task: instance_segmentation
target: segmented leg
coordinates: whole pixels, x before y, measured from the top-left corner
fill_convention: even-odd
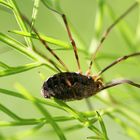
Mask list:
[[[130,80],[124,79],[118,79],[114,80],[111,82],[105,85],[101,90],[107,89],[121,84],[125,84],[125,83],[129,84],[138,88],[140,88],[140,84],[138,84]]]
[[[54,12],[60,15],[61,15],[65,25],[68,35],[68,36],[70,40],[71,44],[73,47],[74,52],[78,67],[79,74],[80,73],[82,73],[81,66],[80,68],[80,63],[78,55],[77,47],[75,42],[73,38],[69,27],[68,24],[67,20],[66,15],[52,8],[47,5],[45,6],[49,7],[47,8]]]
[[[62,16],[64,23],[66,27],[69,38],[73,47],[74,52],[75,56],[77,62],[78,68],[79,73],[83,73],[82,72],[80,65],[78,54],[78,53],[77,49],[76,44],[73,38],[69,27],[68,24],[66,17],[63,13],[61,16]]]
[[[38,37],[38,38],[49,52],[61,63],[66,70],[67,71],[69,71],[66,65],[65,64],[55,53],[48,45],[41,37],[37,31],[33,26],[32,29],[36,34]],[[31,25],[30,20],[29,22],[28,18],[23,15],[22,14],[23,19],[27,22],[28,25]],[[50,59],[49,58],[49,60],[50,60]],[[51,61],[52,63],[52,60]]]
[[[62,72],[59,68],[55,63],[54,61],[49,58],[45,55],[44,55],[38,51],[34,48],[34,51],[38,54],[44,58],[46,58],[48,62],[49,62],[60,72]]]
[[[138,53],[133,53],[129,55],[125,55],[125,56],[119,58],[107,66],[97,74],[97,77],[110,68],[115,65],[131,57],[139,56],[140,54],[140,52],[136,52]]]
[[[95,58],[97,54],[97,53],[100,49],[101,48],[103,43],[112,29],[113,29],[116,24],[117,24],[127,15],[137,6],[138,6],[138,2],[136,2],[130,6],[125,12],[112,23],[107,29],[104,33],[100,40],[98,45],[95,51],[92,56],[89,67],[86,73],[88,74],[86,75],[90,75],[92,65],[93,61],[94,59],[95,61]]]

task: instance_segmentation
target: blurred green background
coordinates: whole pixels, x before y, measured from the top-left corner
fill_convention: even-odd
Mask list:
[[[76,39],[77,47],[86,49],[87,53],[82,52],[78,52],[83,73],[85,73],[88,68],[91,53],[93,50],[95,40],[99,40],[103,32],[113,21],[113,20],[107,10],[104,10],[103,15],[103,19],[101,22],[101,26],[98,32],[95,28],[95,25],[99,8],[98,4],[99,0],[59,0],[61,8],[68,18],[71,25],[83,42],[83,47]],[[139,26],[140,28],[139,19],[139,8],[137,7],[122,20],[127,24],[128,28],[125,33],[120,30],[122,22],[114,28],[105,41],[102,48],[97,56],[96,62],[99,66],[100,70],[117,58],[140,50],[139,44],[140,40],[139,35]],[[15,91],[15,83],[19,83],[25,87],[33,96],[41,98],[40,90],[43,83],[43,79],[41,79],[39,72],[47,78],[57,73],[50,69],[42,66],[28,71],[0,78],[0,87],[4,89]],[[47,9],[41,2],[40,4],[38,14],[35,22],[35,26],[39,32],[51,37],[64,41],[70,44],[64,25],[60,16]],[[139,60],[140,62],[140,57],[136,57],[121,63],[113,67],[103,74],[104,82],[110,81],[113,79],[122,77],[133,80],[140,84],[139,72],[140,70]],[[126,85],[121,85],[116,87],[109,89],[109,95],[121,104],[130,107],[140,118],[140,89]],[[30,102],[2,94],[0,94],[0,103],[23,118],[40,118],[42,116]],[[20,53],[10,48],[4,43],[0,42],[0,61],[1,61],[11,66],[20,66],[32,62],[32,61]],[[23,43],[25,43],[23,36],[13,34],[8,32],[10,30],[19,30],[19,28],[12,12],[11,12],[2,6],[0,8],[0,31],[15,38]],[[68,129],[79,122],[75,121],[61,122],[59,124],[68,140],[75,139],[84,140],[89,136],[95,135],[91,131],[86,128],[72,129]],[[109,117],[105,115],[103,118],[110,140],[129,140],[132,138],[125,134],[126,130]],[[48,139],[55,140],[59,139],[58,137],[50,125],[47,124],[37,132],[27,137],[23,138],[24,140],[28,140],[35,139],[33,140]],[[118,0],[114,1],[110,0],[106,0],[104,4],[110,5],[117,17],[125,11],[134,1],[132,0]],[[73,51],[71,50],[65,50],[55,50],[58,55],[67,65],[71,71],[77,71],[77,67]],[[23,126],[14,126],[0,127],[0,134],[6,137],[9,137],[32,127],[32,125]],[[25,14],[31,20],[33,5],[33,1],[25,0],[15,0],[21,12]],[[79,111],[87,111],[89,110],[84,99],[80,101],[72,101],[67,104]],[[94,109],[95,110],[108,108],[108,106],[96,97],[91,97],[90,100]],[[118,113],[114,113],[116,117],[121,118],[129,127],[133,126],[139,133],[140,131],[139,125],[134,127],[133,121],[135,120],[127,119],[130,117]],[[44,106],[48,109],[52,116],[69,115],[64,112],[49,106]],[[36,40],[33,40],[37,49],[54,60],[56,59],[45,50],[40,42]],[[0,121],[11,121],[12,119],[0,110]],[[94,75],[97,71],[97,67],[93,66],[92,69]],[[53,49],[59,48],[61,47],[49,44]],[[102,92],[96,96],[103,96],[107,94]],[[124,34],[129,35],[129,39],[125,38]],[[4,70],[1,67],[0,70]]]

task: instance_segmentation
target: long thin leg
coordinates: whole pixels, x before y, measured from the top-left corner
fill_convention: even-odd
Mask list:
[[[140,54],[140,52],[136,52],[138,53],[133,53],[129,55],[125,55],[125,56],[119,58],[107,66],[97,74],[97,77],[110,68],[115,65],[131,57],[139,56]]]
[[[92,56],[89,67],[86,73],[87,73],[88,76],[90,73],[93,61],[93,59],[94,61],[97,53],[100,49],[101,48],[104,41],[107,37],[110,32],[114,27],[116,24],[117,24],[127,15],[137,6],[138,6],[138,2],[136,2],[130,6],[125,12],[112,23],[107,29],[104,33],[100,40],[98,45],[95,51]]]
[[[59,68],[55,63],[54,61],[49,58],[45,55],[44,55],[38,51],[34,48],[34,51],[37,53],[41,56],[47,59],[47,61],[51,63],[59,72],[62,72]]]
[[[111,82],[105,85],[101,90],[102,90],[116,86],[121,84],[125,84],[125,83],[129,84],[138,88],[140,88],[140,84],[138,84],[130,80],[124,79],[117,79],[115,80],[114,80]]]
[[[46,5],[48,8],[49,9],[62,16],[62,18],[64,22],[65,26],[67,30],[68,36],[70,40],[71,44],[73,47],[74,52],[78,67],[78,68],[79,73],[83,73],[82,72],[80,65],[78,54],[77,47],[75,42],[72,36],[70,29],[68,25],[67,19],[65,14],[61,13],[60,12],[55,10],[55,9],[52,8],[47,5]]]
[[[76,44],[73,38],[70,30],[68,24],[66,17],[63,13],[62,16],[62,17],[67,30],[69,38],[73,47],[74,52],[77,63],[78,67],[78,71],[81,73],[82,73],[82,70],[81,69],[79,60],[78,53],[77,49]]]
[[[57,60],[63,65],[67,72],[68,71],[69,71],[67,67],[64,63],[54,52],[48,45],[40,36],[36,29],[33,27],[32,26],[32,30],[35,32],[39,39],[45,47]],[[29,22],[28,18],[23,15],[22,14],[23,19],[27,22],[27,24],[31,25],[30,20]],[[49,58],[49,60],[50,60],[50,59]],[[51,61],[52,63],[52,60]]]

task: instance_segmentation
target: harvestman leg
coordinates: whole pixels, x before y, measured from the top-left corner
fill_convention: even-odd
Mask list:
[[[36,34],[38,37],[38,38],[49,52],[61,63],[66,70],[67,71],[69,71],[66,65],[65,64],[54,52],[48,45],[40,36],[36,29],[33,27],[32,28],[32,29]],[[29,20],[27,19],[28,18],[23,15],[22,16],[23,18],[27,23],[27,24],[31,25]],[[56,64],[55,66],[53,61],[48,58],[47,59],[48,61],[52,63],[53,63],[54,66],[56,67]],[[58,67],[56,68],[58,69],[60,70]]]
[[[127,55],[126,55],[122,57],[121,57],[114,61],[110,64],[107,66],[97,74],[97,77],[110,68],[115,65],[131,57],[133,57],[140,56],[140,52],[136,52],[138,53],[134,53]]]
[[[75,42],[72,36],[70,29],[68,25],[67,19],[65,14],[61,13],[60,12],[55,10],[55,9],[52,8],[47,5],[46,5],[48,8],[49,9],[60,15],[61,15],[65,25],[68,35],[68,36],[70,40],[71,44],[73,47],[74,52],[78,67],[78,72],[81,73],[82,73],[81,66],[80,68],[80,63],[78,55],[77,47]]]
[[[126,83],[136,87],[139,88],[140,88],[140,84],[138,84],[130,80],[124,79],[118,79],[114,80],[111,82],[105,85],[101,90],[102,90],[116,86],[122,84]],[[129,55],[124,56],[119,58],[106,67],[98,73],[97,77],[110,68],[115,65],[131,57],[135,57],[140,55],[140,52],[136,52],[138,53],[133,53]]]
[[[125,84],[125,83],[129,84],[138,88],[140,88],[140,84],[138,84],[130,80],[124,79],[118,79],[114,80],[104,86],[101,90],[102,90],[116,86],[121,84]]]
[[[38,51],[37,51],[35,47],[34,46],[34,51],[40,55],[41,56],[47,59],[49,63],[50,62],[59,72],[62,72],[59,68],[55,63],[54,61],[49,58],[45,55],[44,55]],[[32,26],[32,28],[33,28],[33,27]]]
[[[70,40],[73,47],[74,53],[75,53],[75,57],[77,62],[78,68],[79,73],[83,73],[82,72],[80,65],[78,54],[78,53],[77,49],[76,44],[73,38],[70,30],[67,22],[66,16],[63,14],[62,13],[62,17],[66,27],[68,34]]]
[[[138,2],[136,2],[132,5],[119,17],[110,25],[104,33],[100,40],[98,45],[95,51],[92,56],[89,67],[86,73],[88,77],[90,74],[93,61],[94,60],[95,60],[96,55],[98,51],[99,51],[102,46],[103,43],[112,29],[113,29],[116,24],[117,24],[126,16],[137,6],[138,6]]]

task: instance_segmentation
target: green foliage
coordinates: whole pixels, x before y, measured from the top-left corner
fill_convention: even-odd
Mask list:
[[[85,110],[85,102],[81,100],[82,106],[77,102],[66,103],[56,99],[44,99],[40,97],[36,97],[31,91],[36,87],[34,86],[30,87],[31,90],[25,88],[26,86],[18,81],[14,81],[13,85],[14,90],[3,87],[0,88],[0,96],[7,98],[15,99],[14,104],[20,100],[24,107],[28,101],[29,105],[28,109],[37,111],[37,115],[32,115],[32,117],[26,116],[26,109],[20,111],[25,114],[24,117],[19,114],[20,108],[15,111],[10,108],[7,101],[3,102],[0,97],[0,105],[1,115],[5,114],[10,118],[0,118],[0,138],[2,140],[10,140],[29,139],[34,136],[35,138],[39,132],[41,137],[41,139],[50,137],[51,138],[63,140],[72,139],[68,134],[70,133],[77,132],[78,136],[73,135],[73,138],[83,136],[83,129],[86,137],[82,139],[98,139],[103,140],[116,139],[108,132],[114,128],[112,123],[110,127],[108,121],[112,120],[114,124],[116,123],[123,129],[119,129],[129,137],[135,140],[139,140],[140,136],[140,112],[137,110],[140,106],[139,98],[140,100],[139,90],[133,90],[133,87],[122,86],[120,89],[103,91],[100,95],[95,96],[91,99],[94,106],[94,110],[87,111],[87,107]],[[39,70],[43,67],[47,72],[56,73],[57,71],[53,65],[47,60],[41,49],[37,51],[36,44],[34,46],[35,38],[38,42],[39,38],[32,30],[36,23],[39,16],[39,9],[42,3],[48,11],[56,16],[59,24],[61,16],[55,12],[65,13],[63,8],[60,7],[60,1],[56,0],[48,1],[50,0],[35,0],[32,4],[32,11],[30,19],[31,21],[31,27],[27,28],[26,23],[22,17],[20,9],[16,0],[0,0],[0,5],[5,8],[10,10],[14,16],[19,29],[7,29],[7,33],[0,32],[0,42],[4,44],[9,48],[19,53],[30,61],[29,63],[13,66],[10,65],[4,61],[0,61],[0,77],[3,78],[0,82],[5,78],[12,78],[17,76],[24,72],[29,72],[34,70],[35,68]],[[104,26],[106,15],[112,22],[119,16],[113,9],[111,5],[104,0],[96,0],[97,8],[95,16],[94,32],[90,38],[91,43],[88,49],[85,42],[76,30],[76,29],[69,17],[68,16],[68,21],[72,34],[78,45],[78,51],[83,58],[90,58],[90,51],[93,52],[93,42],[98,41]],[[122,21],[115,28],[126,46],[126,51],[131,52],[138,50],[139,35],[139,31],[135,32],[123,18]],[[62,57],[61,52],[71,52],[72,47],[68,41],[61,40],[39,32],[40,37],[52,47],[52,50],[59,51]],[[128,104],[121,101],[122,93],[127,91],[127,99],[130,93],[132,100],[134,100],[135,109]],[[112,49],[113,54],[107,54],[104,52],[96,59],[101,58],[109,62],[116,57]],[[14,129],[15,125],[19,130],[7,136],[8,130],[4,131],[4,127],[10,128]],[[62,71],[66,70],[55,61],[54,62]],[[103,75],[105,81],[111,74]],[[15,38],[19,35],[23,39],[25,43],[19,39]],[[36,80],[31,80],[34,85],[38,84]],[[139,19],[138,21],[137,29],[140,30]],[[27,81],[31,75],[24,77]],[[98,60],[96,62],[96,69],[98,69]],[[118,93],[118,96],[113,96],[113,93]],[[45,126],[45,135],[42,131]],[[134,61],[133,63],[137,66],[138,63]],[[20,126],[24,126],[24,130],[19,128],[22,128]],[[83,60],[80,65],[84,65],[84,64]],[[118,52],[117,56],[122,56]],[[103,62],[102,64],[99,60],[99,63],[104,66]],[[53,113],[50,109],[55,110]],[[96,104],[100,106],[96,108]],[[118,74],[122,77],[124,75]],[[68,123],[71,122],[72,126]],[[68,56],[64,57],[68,59]],[[124,7],[124,9],[128,7]]]

